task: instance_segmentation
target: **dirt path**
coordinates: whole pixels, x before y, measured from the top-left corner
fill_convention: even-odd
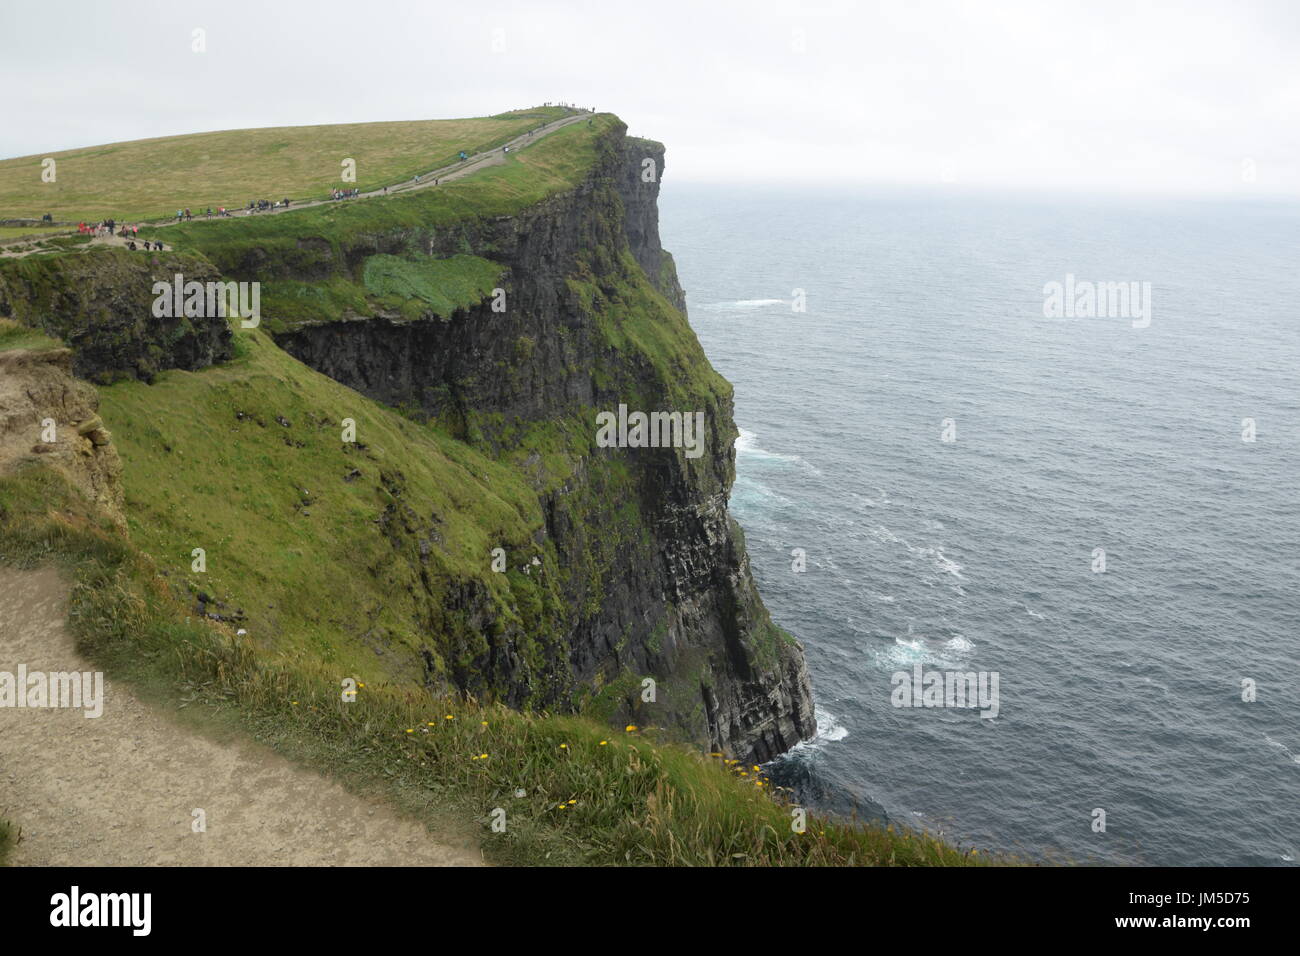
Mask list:
[[[170,721],[117,684],[106,681],[102,716],[88,720],[82,710],[0,707],[0,812],[24,831],[10,862],[20,865],[482,865],[481,853],[468,843],[439,845],[424,827],[251,743],[216,743]],[[69,587],[56,570],[17,571],[0,566],[0,672],[16,673],[21,663],[31,672],[93,671],[77,653],[65,625]],[[206,811],[206,833],[192,833],[193,809]]]

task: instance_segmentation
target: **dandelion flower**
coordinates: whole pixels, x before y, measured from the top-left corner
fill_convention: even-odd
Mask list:
[[[637,730],[636,725],[629,724],[625,728],[625,732],[633,732]]]
[[[607,740],[603,740],[599,742],[600,747],[601,746],[606,746],[607,744]]]
[[[449,720],[453,720],[455,719],[455,715],[447,714],[449,715],[445,715],[445,719]]]
[[[408,728],[406,731],[407,734],[414,733],[413,728]]]

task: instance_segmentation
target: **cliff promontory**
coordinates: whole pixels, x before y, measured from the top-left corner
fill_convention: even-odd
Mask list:
[[[771,620],[754,585],[741,532],[727,512],[735,465],[732,390],[708,363],[688,323],[672,257],[660,245],[657,200],[665,159],[662,145],[627,136],[623,123],[604,113],[550,134],[481,172],[428,189],[259,217],[178,224],[155,230],[176,252],[137,254],[107,249],[0,264],[0,311],[66,340],[77,373],[104,382],[102,413],[123,461],[127,516],[136,542],[174,573],[200,614],[238,620],[256,639],[310,653],[345,670],[540,711],[579,710],[623,723],[652,726],[747,761],[766,761],[815,732],[812,699],[801,645]],[[148,283],[175,271],[205,281],[257,283],[261,291],[261,326],[234,330],[195,319],[156,320],[146,313]],[[644,416],[662,431],[601,441],[597,423],[605,415]],[[188,555],[203,547],[207,566],[195,573]],[[677,427],[698,420],[700,434]]]

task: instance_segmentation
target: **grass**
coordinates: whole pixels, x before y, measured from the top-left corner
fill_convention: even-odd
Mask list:
[[[242,354],[236,361],[197,373],[165,372],[152,386],[131,380],[101,389],[101,414],[110,425],[125,467],[125,491],[132,538],[186,594],[205,592],[234,610],[243,609],[246,628],[260,641],[309,652],[361,676],[401,676],[416,682],[444,680],[486,648],[486,636],[443,608],[449,593],[482,585],[482,606],[504,621],[521,618],[521,607],[549,606],[557,600],[536,577],[487,573],[493,548],[501,546],[516,554],[545,554],[530,542],[544,521],[535,495],[517,474],[461,443],[378,405],[287,356],[261,330],[237,332]],[[206,551],[206,572],[191,571],[193,548]],[[341,441],[344,418],[355,421],[356,444]],[[416,665],[426,652],[428,673]]]
[[[169,246],[201,252],[226,275],[246,281],[310,277],[314,280],[327,273],[351,275],[346,252],[356,248],[373,249],[376,237],[404,233],[411,251],[422,249],[446,231],[459,230],[479,220],[511,215],[576,185],[590,168],[599,148],[623,125],[616,117],[603,113],[593,118],[592,126],[579,122],[555,131],[527,148],[510,154],[504,161],[438,187],[351,202],[326,204],[271,216],[188,221],[164,228],[144,228],[140,235],[165,239]]]
[[[250,199],[324,198],[332,187],[353,186],[368,190],[409,180],[415,175],[453,163],[460,149],[472,153],[483,151],[566,114],[563,109],[541,107],[479,118],[270,128],[199,133],[79,148],[0,161],[0,218],[37,218],[48,212],[60,221],[97,221],[111,216],[125,222],[173,217],[177,208],[244,207]],[[356,183],[343,183],[341,162],[346,159],[356,160]],[[56,160],[56,182],[42,182],[42,160]]]
[[[54,561],[72,569],[76,581],[69,620],[82,652],[152,701],[182,708],[198,723],[235,727],[307,764],[334,774],[355,790],[380,795],[437,828],[451,816],[478,826],[490,860],[520,864],[767,866],[780,865],[976,865],[985,862],[975,851],[963,851],[928,835],[808,814],[802,832],[795,831],[791,805],[755,769],[659,742],[639,727],[616,731],[579,717],[536,715],[454,698],[438,699],[417,688],[366,680],[352,703],[341,700],[338,669],[300,655],[268,652],[224,628],[185,614],[170,582],[159,576],[157,566],[104,523],[62,477],[38,463],[0,480],[0,560],[21,568]],[[492,815],[505,811],[505,832],[491,830]]]
[[[44,226],[46,227],[37,226],[33,227],[0,227],[0,241],[22,237],[70,231],[70,227]]]
[[[20,831],[12,822],[0,817],[0,866],[7,866],[12,852],[20,837]]]
[[[62,347],[61,341],[9,318],[0,317],[0,351],[12,349],[44,349]]]
[[[440,317],[449,317],[455,309],[475,304],[490,296],[504,271],[502,266],[480,257],[462,254],[443,259],[423,257],[409,259],[383,254],[368,257],[364,262],[363,283],[366,291],[381,303],[409,313],[412,318],[429,311]]]

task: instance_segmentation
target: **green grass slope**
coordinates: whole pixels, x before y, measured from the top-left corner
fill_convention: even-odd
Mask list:
[[[537,607],[552,599],[533,575],[490,573],[491,549],[505,546],[515,555],[542,553],[530,540],[543,521],[536,497],[516,473],[463,444],[390,411],[292,359],[260,332],[240,332],[241,358],[200,372],[168,372],[151,385],[132,380],[101,389],[101,414],[111,425],[123,464],[128,519],[133,543],[151,556],[189,603],[201,592],[225,605],[224,617],[243,609],[241,622],[256,642],[338,665],[340,676],[371,678],[384,675],[417,683],[444,678],[454,660],[479,650],[486,637],[442,609],[450,593],[470,580],[488,588],[507,616],[515,606]],[[428,675],[409,670],[422,649],[432,652]],[[192,571],[194,548],[205,550],[206,571]],[[355,422],[355,443],[342,441],[346,419]]]
[[[271,128],[200,133],[102,145],[0,161],[0,219],[37,218],[48,212],[58,221],[97,220],[108,217],[129,221],[171,217],[177,208],[242,207],[251,199],[324,198],[332,187],[356,186],[368,190],[408,180],[414,175],[452,163],[460,150],[472,153],[488,149],[565,114],[564,109],[540,107],[481,118]],[[341,162],[346,159],[356,160],[356,183],[343,183]],[[56,182],[42,181],[42,161],[48,157],[56,160]]]

